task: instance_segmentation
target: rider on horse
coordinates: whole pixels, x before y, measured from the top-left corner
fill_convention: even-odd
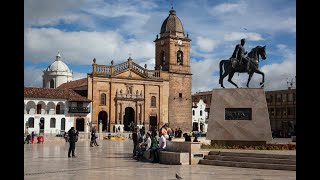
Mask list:
[[[231,57],[230,56],[230,60],[235,59],[238,61],[239,66],[241,66],[243,64],[243,60],[247,62],[248,62],[248,58],[247,58],[244,56],[248,53],[245,50],[244,46],[245,42],[245,39],[241,39],[241,43],[236,45],[235,49]],[[236,65],[237,64],[234,64],[232,62],[234,69]]]

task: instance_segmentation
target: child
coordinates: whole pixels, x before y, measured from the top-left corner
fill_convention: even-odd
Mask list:
[[[38,143],[37,141],[38,144],[41,143],[43,144],[44,140],[44,137],[42,136],[38,136],[37,139]]]
[[[35,132],[33,131],[32,130],[31,139],[32,145],[34,143],[34,139],[36,136]]]

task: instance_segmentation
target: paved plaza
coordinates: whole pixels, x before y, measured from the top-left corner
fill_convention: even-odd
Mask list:
[[[116,141],[111,141],[104,140],[97,142],[101,145],[97,147],[89,147],[89,141],[81,141],[76,144],[76,154],[77,158],[67,158],[69,143],[26,144],[24,146],[24,179],[37,180],[41,179],[52,180],[83,180],[87,179],[94,180],[110,179],[121,180],[150,179],[155,180],[160,179],[165,180],[176,179],[175,174],[177,173],[187,180],[207,180],[211,179],[218,180],[224,180],[228,179],[233,180],[287,180],[296,179],[296,171],[272,170],[257,169],[202,165],[172,165],[154,164],[146,162],[138,162],[132,158],[132,140]]]

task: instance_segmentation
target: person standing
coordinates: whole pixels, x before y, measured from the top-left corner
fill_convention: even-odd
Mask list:
[[[75,144],[77,141],[78,135],[78,131],[76,131],[74,127],[70,127],[72,128],[68,131],[69,140],[69,144],[70,144],[68,152],[68,157],[70,158],[71,156],[70,155],[72,151],[72,156],[73,158],[77,157],[75,155]]]
[[[96,130],[96,126],[94,126],[91,132],[91,139],[90,146],[93,147],[93,143],[95,146],[99,146],[97,143],[96,138],[97,140]]]
[[[136,153],[136,151],[138,143],[138,132],[137,134],[138,129],[139,128],[135,127],[132,133],[132,138],[134,147],[133,148],[133,157],[135,157]]]
[[[34,139],[36,135],[34,131],[32,131],[31,136],[31,143],[33,144],[34,143]]]
[[[178,129],[178,137],[181,138],[182,136],[182,131],[179,127]]]

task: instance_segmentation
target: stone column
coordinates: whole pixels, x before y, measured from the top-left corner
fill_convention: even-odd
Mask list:
[[[115,124],[119,124],[119,117],[118,119],[119,113],[119,103],[116,104],[115,117]]]
[[[118,104],[120,105],[120,109],[119,118],[119,124],[123,124],[123,117],[122,113],[123,115],[122,111],[123,105],[122,103]]]
[[[136,117],[137,115],[137,124],[141,125],[140,120],[141,120],[140,117],[140,107],[138,106],[140,106],[137,102],[136,107],[137,111],[136,115],[137,113]]]

